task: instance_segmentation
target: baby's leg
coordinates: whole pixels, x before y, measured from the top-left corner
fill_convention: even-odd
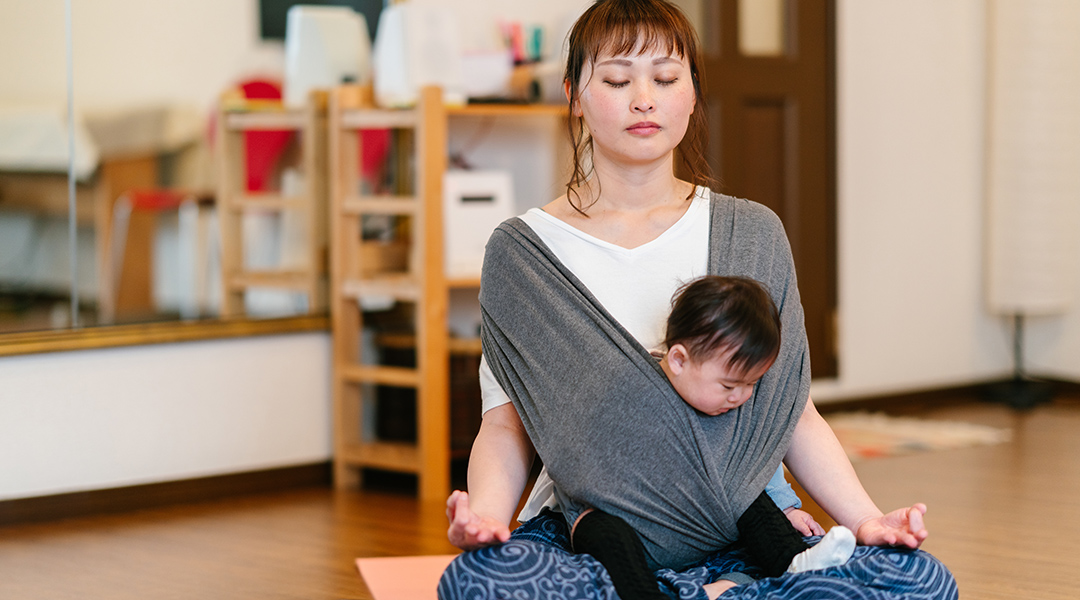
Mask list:
[[[763,491],[738,520],[737,525],[741,539],[755,559],[770,577],[775,577],[787,572],[798,572],[834,566],[845,563],[854,551],[855,538],[847,528],[835,527],[814,547],[809,547],[768,495]]]
[[[621,600],[668,600],[667,595],[660,591],[653,573],[648,567],[643,546],[636,532],[622,519],[592,508],[584,512],[574,523],[571,538],[574,551],[591,555],[605,567]]]
[[[843,564],[852,556],[856,545],[855,535],[847,528],[842,526],[835,526],[816,545],[793,557],[786,572],[793,573],[822,569]]]

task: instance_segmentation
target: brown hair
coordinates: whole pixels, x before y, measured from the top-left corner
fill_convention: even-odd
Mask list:
[[[755,280],[742,277],[705,276],[686,284],[676,292],[667,324],[665,343],[669,348],[675,344],[683,344],[692,360],[699,361],[710,358],[728,349],[735,349],[729,361],[729,366],[743,372],[774,361],[779,353],[781,324],[777,308],[765,288]]]
[[[710,170],[706,157],[708,141],[707,114],[701,81],[700,66],[702,62],[695,30],[680,9],[665,0],[597,0],[577,21],[570,32],[567,62],[564,79],[569,82],[570,116],[568,120],[568,131],[572,147],[573,171],[566,185],[567,197],[574,209],[584,215],[588,206],[581,206],[576,188],[584,184],[590,175],[582,165],[582,160],[590,156],[592,148],[591,137],[586,135],[582,119],[573,115],[573,107],[580,94],[580,82],[585,66],[604,54],[621,55],[636,51],[640,53],[661,49],[687,59],[695,89],[696,107],[691,115],[687,131],[676,150],[693,184],[704,184],[710,181]],[[570,198],[578,198],[577,204]]]

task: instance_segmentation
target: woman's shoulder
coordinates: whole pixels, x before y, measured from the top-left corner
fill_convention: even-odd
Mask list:
[[[763,204],[748,199],[732,196],[705,189],[711,200],[712,217],[714,222],[729,223],[729,227],[734,229],[758,231],[783,231],[783,225],[778,215],[771,209]]]

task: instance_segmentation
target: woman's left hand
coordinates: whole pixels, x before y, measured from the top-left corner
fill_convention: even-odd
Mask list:
[[[856,537],[859,544],[871,546],[902,546],[913,549],[918,548],[928,536],[928,532],[924,526],[923,517],[927,509],[926,504],[918,503],[910,507],[895,510],[880,517],[870,519],[859,525],[856,531]]]

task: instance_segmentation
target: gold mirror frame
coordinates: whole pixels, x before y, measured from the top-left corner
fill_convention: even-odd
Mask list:
[[[272,319],[252,319],[180,321],[125,325],[115,325],[74,329],[62,329],[0,334],[0,357],[20,355],[107,348],[136,345],[145,345],[268,335],[287,334],[329,330],[329,317],[325,315],[302,316]]]

